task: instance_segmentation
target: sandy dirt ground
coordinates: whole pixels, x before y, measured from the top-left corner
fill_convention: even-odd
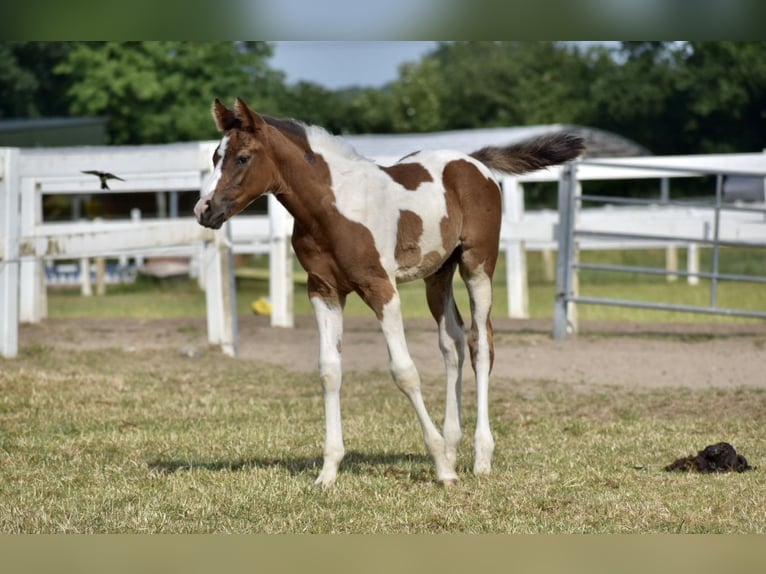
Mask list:
[[[520,382],[546,380],[575,385],[580,388],[591,386],[616,385],[639,389],[666,387],[707,388],[766,387],[766,322],[743,324],[652,324],[594,323],[582,325],[580,333],[564,342],[553,341],[551,321],[495,319],[495,356],[493,376]],[[208,350],[205,319],[144,320],[112,319],[51,320],[35,325],[21,325],[20,345],[36,344],[65,349],[90,349],[111,348],[139,352],[146,349],[166,348],[173,353],[198,353]],[[317,359],[317,331],[312,317],[299,317],[295,329],[271,328],[267,317],[240,317],[240,357],[245,360],[280,365],[287,369],[304,372],[315,370]],[[343,345],[344,371],[387,371],[387,355],[383,338],[373,318],[346,318]],[[424,379],[442,375],[443,365],[434,324],[430,319],[405,320],[410,351]],[[466,382],[473,380],[467,363],[465,370]]]

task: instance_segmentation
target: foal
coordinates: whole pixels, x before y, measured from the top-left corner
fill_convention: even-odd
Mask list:
[[[446,485],[455,483],[458,444],[461,437],[461,382],[465,348],[463,323],[453,297],[452,278],[456,268],[467,286],[472,317],[468,345],[477,387],[474,474],[489,474],[494,446],[488,415],[488,387],[493,358],[493,343],[491,322],[492,278],[498,254],[502,207],[500,188],[491,171],[518,174],[567,161],[581,154],[584,142],[574,135],[556,134],[505,147],[487,147],[468,155],[452,151],[416,152],[386,168],[358,155],[349,145],[320,128],[257,114],[239,97],[231,110],[215,99],[213,117],[223,137],[213,156],[214,169],[204,194],[194,208],[199,224],[216,229],[262,194],[273,193],[294,218],[293,247],[308,276],[308,291],[319,330],[319,372],[323,390],[326,425],[323,467],[315,483],[326,487],[334,483],[344,452],[340,409],[342,314],[347,294],[355,291],[375,313],[385,337],[393,379],[415,408],[428,450],[435,463],[437,480]],[[405,340],[397,282],[424,279],[428,306],[439,327],[439,345],[446,367],[446,405],[443,429],[440,433],[427,412],[421,393],[420,379]]]

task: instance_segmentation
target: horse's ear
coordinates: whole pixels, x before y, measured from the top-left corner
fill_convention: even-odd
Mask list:
[[[241,123],[241,128],[246,131],[255,132],[261,129],[265,123],[262,117],[257,113],[249,108],[245,101],[238,97],[237,96],[234,107],[234,113],[236,117]]]
[[[212,113],[217,126],[218,130],[222,132],[226,131],[232,128],[237,121],[234,112],[226,107],[216,98],[214,101],[212,108]]]

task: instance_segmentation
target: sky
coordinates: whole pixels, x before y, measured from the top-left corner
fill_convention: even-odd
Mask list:
[[[398,66],[404,62],[416,62],[426,53],[436,47],[437,43],[432,41],[273,41],[274,54],[270,61],[271,67],[286,73],[287,83],[294,83],[302,80],[317,83],[329,89],[338,89],[352,86],[373,87],[380,87],[398,77]]]

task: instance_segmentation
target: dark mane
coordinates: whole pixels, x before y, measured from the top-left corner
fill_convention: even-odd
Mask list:
[[[306,132],[303,124],[293,119],[280,118],[276,118],[263,114],[262,115],[263,119],[270,125],[289,135],[292,135],[303,139],[307,139]]]
[[[303,124],[293,119],[277,118],[262,114],[261,116],[267,124],[277,129],[307,152],[311,151],[308,141],[306,130]]]

